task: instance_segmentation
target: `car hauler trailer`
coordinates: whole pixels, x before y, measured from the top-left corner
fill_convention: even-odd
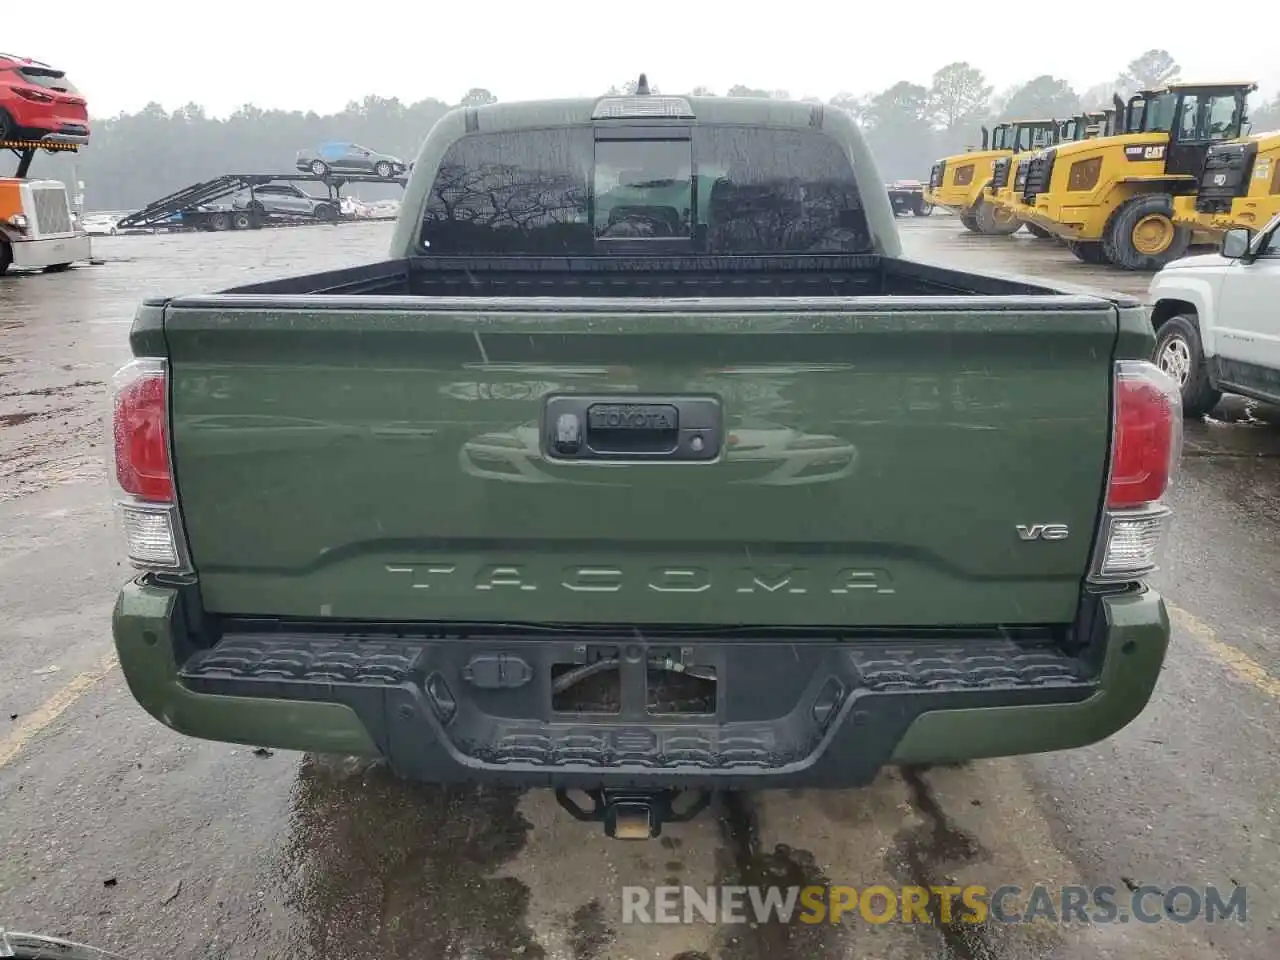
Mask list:
[[[398,183],[403,187],[406,181],[404,177],[388,179],[362,174],[331,174],[323,176],[295,173],[268,174],[254,173],[239,173],[224,175],[190,185],[165,196],[122,218],[117,225],[119,229],[130,229],[180,226],[194,229],[218,231],[259,228],[268,223],[303,222],[331,222],[341,219],[342,188],[349,183]],[[322,184],[328,191],[328,198],[312,196],[309,208],[288,209],[271,201],[264,188],[308,183]],[[238,197],[244,202],[240,206],[233,201]]]

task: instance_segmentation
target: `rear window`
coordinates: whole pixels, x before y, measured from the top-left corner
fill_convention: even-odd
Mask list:
[[[427,252],[448,255],[536,255],[697,252],[716,255],[868,252],[871,241],[850,163],[836,142],[815,131],[710,124],[682,134],[654,133],[643,139],[617,139],[617,128],[597,134],[592,128],[564,128],[470,135],[451,146],[441,164],[424,213],[421,238]]]
[[[21,67],[18,71],[22,78],[31,84],[41,86],[59,92],[71,94],[77,94],[76,90],[63,72],[47,68],[31,67]]]

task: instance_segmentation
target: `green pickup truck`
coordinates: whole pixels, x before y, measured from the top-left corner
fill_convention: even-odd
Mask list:
[[[191,737],[300,750],[384,757],[405,778],[552,787],[566,809],[617,836],[653,836],[667,819],[692,815],[715,789],[861,786],[884,767],[1074,748],[1110,736],[1144,709],[1160,671],[1170,630],[1164,601],[1147,586],[1169,511],[1163,503],[1182,445],[1178,388],[1148,362],[1154,333],[1139,302],[935,267],[903,258],[884,184],[855,126],[842,111],[806,103],[643,95],[460,108],[437,123],[417,158],[387,261],[140,305],[130,337],[134,359],[115,379],[115,483],[135,577],[121,590],[112,625],[131,693],[154,718]]]

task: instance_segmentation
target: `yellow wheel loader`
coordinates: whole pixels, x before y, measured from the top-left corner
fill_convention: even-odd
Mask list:
[[[1212,145],[1209,149],[1195,195],[1175,197],[1175,222],[1220,237],[1226,230],[1240,228],[1259,230],[1280,213],[1280,130],[1248,135],[1236,141]]]
[[[982,128],[982,149],[941,159],[933,165],[924,198],[928,203],[949,209],[958,214],[963,225],[972,232],[988,235],[1008,235],[1020,228],[1021,223],[1008,212],[995,205],[987,195],[994,165],[999,159],[1036,149],[1051,141],[1057,127],[1056,120],[1035,120],[1029,121],[1002,122],[992,129],[989,137],[986,127]]]
[[[1122,134],[1049,147],[1027,161],[1019,215],[1066,240],[1069,248],[1083,262],[1113,265],[1122,269],[1153,271],[1184,255],[1192,239],[1193,227],[1175,221],[1175,199],[1195,193],[1207,154],[1213,145],[1237,139],[1244,123],[1248,95],[1257,88],[1251,81],[1199,84],[1173,84],[1158,90],[1140,91],[1126,103]]]
[[[1022,217],[1019,210],[1027,161],[1036,153],[1025,151],[994,160],[991,184],[987,187],[987,197],[1000,211],[1009,213],[1034,236],[1041,239],[1054,238],[1053,233]],[[1058,123],[1048,146],[1114,134],[1117,114],[1116,110],[1086,112]]]

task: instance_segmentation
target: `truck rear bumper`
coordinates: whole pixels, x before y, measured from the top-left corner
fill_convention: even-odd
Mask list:
[[[118,598],[112,626],[123,672],[135,698],[150,714],[178,732],[207,739],[298,750],[386,757],[401,775],[426,782],[483,781],[547,787],[840,787],[867,784],[884,764],[945,762],[1073,748],[1101,740],[1128,724],[1147,704],[1161,668],[1169,636],[1169,620],[1160,595],[1146,589],[1099,599],[1088,651],[1074,658],[1046,645],[995,639],[718,640],[674,642],[677,655],[715,668],[721,685],[715,706],[703,714],[660,715],[644,702],[646,668],[656,653],[619,635],[618,661],[639,677],[640,710],[618,714],[566,715],[551,711],[551,664],[599,643],[572,635],[538,640],[434,634],[417,639],[279,628],[246,630],[225,637],[211,649],[200,649],[187,629],[180,591],[143,580],[128,583]],[[673,642],[653,643],[667,657]]]

